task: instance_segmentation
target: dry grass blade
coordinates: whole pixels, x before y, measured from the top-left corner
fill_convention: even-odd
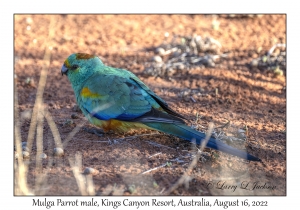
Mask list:
[[[41,171],[42,165],[41,166],[40,155],[43,150],[43,94],[47,79],[47,75],[50,64],[51,52],[52,47],[47,47],[45,51],[43,67],[42,68],[40,78],[38,85],[35,103],[32,114],[31,118],[31,122],[28,134],[27,143],[28,152],[30,153],[31,151],[36,129],[37,127],[37,145],[36,164],[38,171]],[[19,125],[18,100],[17,89],[15,84],[15,123],[15,137],[17,152],[19,155],[16,173],[16,179],[17,179],[16,183],[19,183],[15,187],[16,191],[15,193],[19,195],[21,194],[26,195],[30,194],[27,185],[27,176],[28,166],[24,164],[22,156],[21,142],[21,138],[19,129]],[[51,19],[49,33],[47,43],[51,43],[50,42],[54,36],[54,27],[56,23],[55,19]],[[36,179],[39,180],[45,180],[44,176]]]
[[[38,119],[37,124],[37,150],[36,159],[37,163],[36,165],[36,169],[39,173],[36,179],[35,186],[35,194],[38,195],[44,195],[47,183],[47,175],[51,167],[53,162],[53,158],[49,155],[48,162],[46,169],[42,171],[41,159],[41,155],[43,150],[42,138],[43,140],[42,131],[43,131],[41,126],[39,125],[42,125],[43,118],[43,116],[45,117],[53,135],[56,146],[60,146],[62,145],[60,136],[57,128],[51,115],[48,110],[46,108],[42,109],[39,115],[38,115],[40,119]],[[38,120],[42,120],[40,123]]]
[[[26,177],[27,173],[27,167],[24,163],[23,161],[19,161],[19,162],[14,164],[15,174],[15,183],[14,194],[17,195],[29,195],[31,194],[29,189],[27,185],[27,181]]]
[[[171,193],[181,185],[187,181],[189,181],[189,175],[188,175],[190,172],[196,165],[201,153],[204,149],[211,136],[213,129],[213,123],[210,123],[206,135],[205,139],[204,140],[203,139],[200,147],[200,152],[199,150],[197,153],[190,164],[188,168],[185,172],[175,184],[164,193],[164,195],[168,195]]]
[[[227,127],[226,128],[230,126],[231,123],[230,120],[229,120],[225,118],[227,122],[226,122],[222,125],[215,128],[216,129],[223,128]]]
[[[148,157],[149,158],[151,158],[156,156],[162,154],[160,151],[159,153],[157,153]]]
[[[27,185],[27,178],[26,180],[27,172],[27,167],[24,163],[22,154],[21,141],[20,122],[19,123],[18,100],[18,95],[17,91],[16,82],[14,84],[14,120],[15,128],[14,126],[15,136],[15,141],[16,151],[19,156],[18,155],[18,160],[15,160],[14,166],[15,174],[15,186],[14,191],[15,195],[26,195],[30,194],[29,189]]]
[[[36,144],[37,148],[36,157],[36,169],[38,173],[41,173],[42,171],[42,159],[40,157],[43,151],[43,124],[44,120],[43,113],[43,106],[38,107],[40,108],[38,112],[37,127]]]
[[[38,114],[40,110],[43,105],[43,96],[45,85],[46,85],[47,77],[48,72],[47,72],[50,65],[51,51],[49,48],[46,48],[45,52],[43,68],[42,67],[40,78],[38,85],[37,91],[35,104],[33,110],[32,116],[31,118],[31,122],[30,126],[27,140],[27,144],[29,151],[30,152],[32,148],[33,138],[34,140],[35,131],[37,123],[38,118]]]
[[[14,98],[14,122],[15,140],[15,144],[17,152],[20,155],[19,160],[22,161],[23,161],[23,159],[21,155],[22,154],[21,141],[20,123],[19,119],[18,121],[19,116],[18,107],[18,95],[16,85],[15,83],[14,91],[15,89]]]
[[[47,109],[44,109],[44,111],[45,117],[50,128],[53,135],[54,140],[56,147],[58,147],[62,148],[62,143],[60,135],[56,125],[51,115]]]
[[[166,166],[168,164],[166,163],[164,164],[163,164],[159,166],[148,170],[142,173],[143,174],[145,174],[158,169]]]
[[[75,127],[72,131],[70,134],[69,132],[69,134],[62,144],[64,149],[65,146],[66,148],[67,143],[71,140],[72,140],[72,139],[75,135],[80,129],[87,121],[86,120],[84,121],[80,124]]]
[[[82,167],[82,156],[78,151],[75,155],[75,159],[73,158],[69,158],[69,162],[73,172],[75,178],[80,191],[81,195],[85,196],[88,195],[95,195],[95,192],[93,183],[91,175],[86,176],[86,186],[85,183],[85,177],[80,171]]]
[[[76,153],[75,156],[75,158],[69,158],[69,162],[73,172],[75,178],[80,191],[81,195],[85,196],[89,194],[87,193],[84,185],[84,180],[83,175],[79,174],[81,173],[79,172],[82,167],[81,159],[81,155],[80,153]]]
[[[95,189],[92,177],[92,175],[86,175],[87,192],[89,195],[95,195],[96,193],[95,194]]]
[[[32,113],[30,126],[27,139],[27,146],[29,150],[29,152],[31,151],[34,137],[37,123],[37,112],[38,108],[36,104],[33,109],[33,112]]]

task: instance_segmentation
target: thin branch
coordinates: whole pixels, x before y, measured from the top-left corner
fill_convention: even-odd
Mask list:
[[[140,174],[145,174],[158,169],[166,166],[168,164],[166,163],[164,164],[163,164],[159,166],[146,171]]]
[[[157,153],[148,157],[149,158],[151,158],[156,156],[162,154],[160,151],[159,153]]]

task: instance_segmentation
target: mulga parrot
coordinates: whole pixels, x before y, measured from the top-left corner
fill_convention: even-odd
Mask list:
[[[131,129],[140,129],[138,128],[157,130],[190,141],[196,141],[196,144],[201,144],[206,135],[186,125],[183,116],[171,109],[165,101],[157,95],[136,76],[132,72],[122,69],[105,66],[98,56],[82,53],[76,53],[71,55],[65,60],[60,72],[67,76],[73,88],[78,106],[91,123],[101,128],[106,132],[111,130],[119,132],[125,132]],[[260,161],[260,159],[247,153],[247,152],[239,150],[211,137],[207,143],[207,147],[217,150],[251,161]]]

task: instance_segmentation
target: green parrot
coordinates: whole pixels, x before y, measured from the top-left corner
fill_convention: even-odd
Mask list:
[[[139,128],[156,130],[179,137],[192,142],[195,138],[197,145],[201,143],[206,135],[186,125],[183,116],[172,110],[164,100],[157,95],[148,87],[135,75],[127,70],[110,67],[103,64],[99,57],[83,53],[76,53],[69,56],[65,61],[61,69],[62,75],[67,75],[74,91],[78,106],[91,123],[101,128],[106,132],[111,130],[119,132],[125,132],[131,129],[139,129]],[[251,155],[244,151],[239,150],[213,138],[210,138],[206,146],[238,157],[252,161],[260,161],[260,159]]]

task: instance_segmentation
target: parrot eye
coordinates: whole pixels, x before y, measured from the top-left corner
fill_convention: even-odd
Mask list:
[[[76,70],[79,66],[75,64],[71,66],[71,70]]]

